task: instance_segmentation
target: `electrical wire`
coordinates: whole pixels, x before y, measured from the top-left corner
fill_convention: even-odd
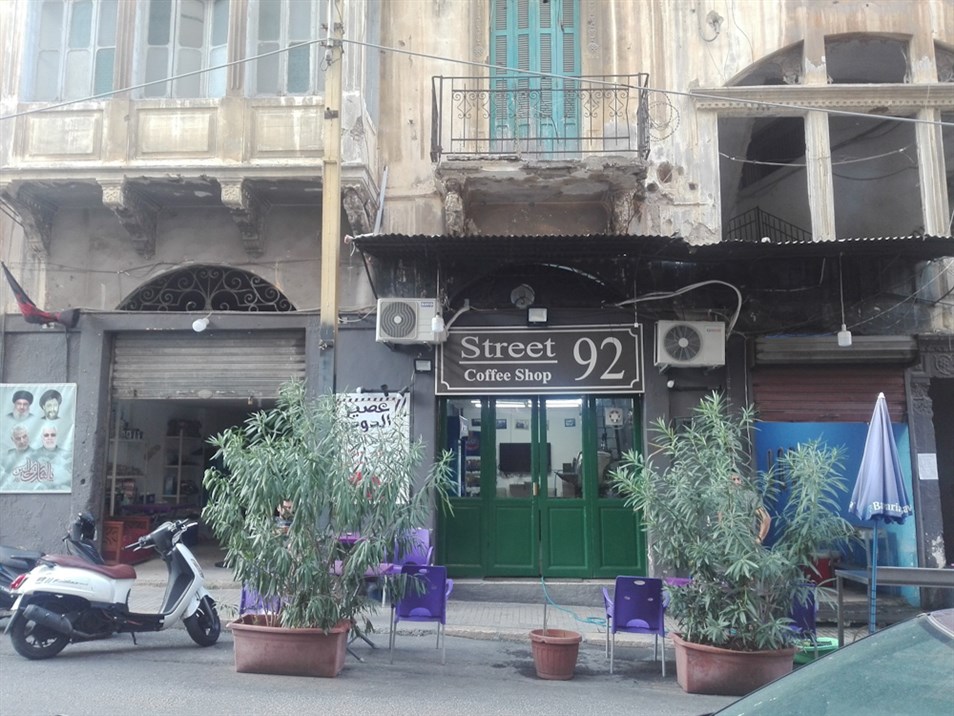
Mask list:
[[[674,291],[668,292],[652,292],[639,297],[630,299],[614,304],[614,307],[623,307],[629,305],[634,305],[643,302],[661,300],[674,297],[693,290],[709,285],[722,285],[731,288],[735,293],[737,297],[737,306],[735,311],[732,315],[727,328],[727,334],[731,334],[736,324],[741,311],[743,300],[742,295],[738,288],[730,283],[716,279],[712,279],[688,285]]]
[[[110,91],[1,116],[0,121],[43,113],[80,103],[98,100],[160,84],[257,61],[264,58],[300,49],[302,45],[331,45],[328,37],[303,42],[294,46],[261,53],[188,72],[171,75],[165,78],[137,84]],[[592,84],[613,87],[621,86],[668,96],[725,100],[763,107],[803,111],[820,111],[827,114],[871,118],[868,113],[758,100],[726,97],[705,93],[635,86],[587,77]],[[578,81],[580,77],[554,73],[540,72],[419,52],[351,39],[343,38],[342,43],[373,49],[384,52],[475,67],[544,78]],[[660,300],[673,297],[707,284],[721,284],[731,288],[737,293],[738,305],[730,321],[729,330],[730,334],[741,312],[742,296],[738,289],[727,282],[712,280],[688,286],[673,292],[646,295],[616,304],[620,307],[645,301]],[[140,271],[151,272],[162,266],[177,267],[186,265],[166,262],[116,271],[100,271],[83,267],[90,273],[133,276],[133,272]],[[882,115],[885,121],[904,122],[954,128],[954,122],[926,120],[917,118]],[[832,163],[838,165],[869,161],[904,152],[907,147],[890,152]],[[720,152],[720,156],[732,161],[779,166],[805,166],[789,163],[764,162],[737,158]],[[242,266],[274,265],[283,261],[243,262]],[[1,203],[3,212],[13,220],[20,223]],[[58,265],[62,271],[77,270],[81,268]],[[892,310],[918,294],[916,293],[887,310]],[[925,286],[942,276],[942,271]],[[48,265],[47,270],[56,269],[57,265]],[[852,325],[856,326],[876,317]]]
[[[723,152],[719,152],[719,156],[728,160],[739,163],[755,165],[783,167],[808,167],[808,162],[776,162],[755,160],[737,157],[729,155]],[[834,161],[829,162],[831,166],[837,166],[853,164],[870,161],[893,156],[899,154],[906,157],[905,151],[912,148],[910,144],[901,148],[875,155],[857,158]]]
[[[332,41],[328,37],[301,42],[296,45],[233,60],[192,71],[171,75],[165,78],[137,84],[72,100],[63,101],[37,108],[0,116],[0,121],[37,114],[80,103],[102,99],[151,86],[253,62],[263,58],[297,50],[304,46],[321,45],[330,47]],[[613,88],[618,87],[672,96],[728,101],[754,106],[803,112],[816,111],[832,115],[871,118],[868,113],[744,98],[727,97],[714,94],[647,87],[591,78],[585,78],[589,83]],[[536,77],[576,82],[582,77],[556,73],[535,71],[414,51],[404,48],[398,48],[347,38],[341,38],[343,44],[375,49],[379,51],[444,62]],[[954,128],[954,122],[887,115],[881,115],[887,121],[904,122]]]

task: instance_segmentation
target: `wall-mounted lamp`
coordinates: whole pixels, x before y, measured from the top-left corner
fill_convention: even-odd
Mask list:
[[[548,321],[548,309],[545,307],[529,307],[527,310],[527,323],[530,325],[546,325]]]
[[[414,369],[415,373],[431,373],[433,369],[433,361],[429,358],[414,358]]]
[[[210,319],[211,313],[203,317],[197,319],[192,322],[192,330],[197,333],[204,332],[208,327],[210,323]]]

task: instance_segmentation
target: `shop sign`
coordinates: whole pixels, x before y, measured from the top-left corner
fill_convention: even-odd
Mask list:
[[[446,341],[438,346],[437,359],[436,393],[440,395],[555,393],[640,393],[644,391],[640,326],[625,325],[552,326],[542,330],[523,327],[492,327],[450,328]]]

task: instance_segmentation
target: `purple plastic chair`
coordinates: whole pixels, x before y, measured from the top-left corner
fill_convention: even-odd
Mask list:
[[[431,565],[404,565],[401,573],[406,576],[408,583],[404,596],[391,606],[391,625],[389,645],[390,657],[392,664],[397,622],[402,620],[418,622],[437,621],[437,647],[442,648],[441,663],[445,664],[446,650],[446,638],[444,634],[448,598],[453,588],[453,580],[447,577],[446,567]],[[416,580],[424,586],[420,593],[410,580]]]
[[[407,536],[410,540],[410,546],[409,550],[403,550],[400,544],[395,543],[392,563],[392,568],[386,573],[382,575],[384,583],[381,592],[381,603],[383,607],[389,592],[389,580],[400,573],[403,565],[428,565],[432,564],[433,547],[430,543],[430,530],[426,528],[416,528],[407,532]]]
[[[240,597],[239,616],[247,614],[275,614],[279,612],[281,607],[281,600],[277,597],[266,599],[256,591],[244,583],[243,585]]]
[[[411,542],[410,549],[406,551],[402,550],[399,544],[395,544],[394,557],[393,562],[398,565],[414,564],[419,565],[430,565],[433,552],[433,547],[430,543],[430,530],[426,528],[417,528],[410,531],[409,535]]]
[[[637,576],[617,576],[612,599],[605,587],[603,593],[607,623],[607,650],[610,660],[610,674],[614,669],[615,635],[619,632],[655,635],[654,660],[658,658],[659,636],[663,638],[662,659],[662,676],[666,674],[665,651],[665,607],[662,579]]]

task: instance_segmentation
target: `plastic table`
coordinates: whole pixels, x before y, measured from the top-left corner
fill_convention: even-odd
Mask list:
[[[877,566],[877,585],[882,586],[904,586],[946,588],[954,588],[954,569]],[[871,587],[871,570],[856,570],[836,569],[838,634],[838,647],[844,646],[843,585],[845,580],[857,582],[865,585],[868,592]]]

